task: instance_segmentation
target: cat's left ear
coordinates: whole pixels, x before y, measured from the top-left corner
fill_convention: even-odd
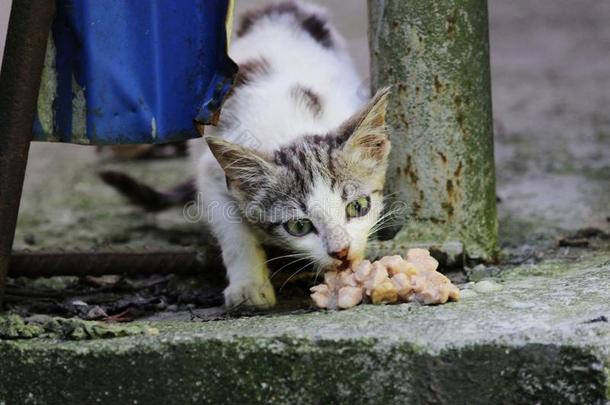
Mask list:
[[[386,123],[386,112],[390,87],[385,87],[378,91],[368,104],[346,122],[340,130],[341,134],[339,136],[346,137],[343,149],[346,153],[350,154],[352,159],[358,161],[362,159],[374,160],[382,162],[386,162],[390,149],[390,143]]]
[[[207,136],[205,139],[211,151],[224,171],[227,178],[228,183],[235,186],[243,192],[248,192],[255,191],[275,174],[275,167],[268,157],[254,150],[229,142],[217,137]]]

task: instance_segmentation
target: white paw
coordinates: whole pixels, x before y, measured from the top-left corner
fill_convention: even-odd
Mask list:
[[[227,308],[246,307],[261,309],[265,309],[273,307],[276,303],[276,299],[274,289],[269,280],[266,278],[262,280],[248,280],[232,281],[224,291],[225,305]]]

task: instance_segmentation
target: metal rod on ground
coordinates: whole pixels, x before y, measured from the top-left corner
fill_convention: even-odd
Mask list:
[[[393,88],[387,117],[393,146],[385,189],[388,194],[396,193],[390,207],[404,208],[394,227],[394,232],[400,229],[392,241],[372,243],[371,251],[383,254],[394,253],[410,246],[449,245],[455,250],[461,246],[469,258],[477,260],[492,260],[496,253],[497,227],[491,101],[487,1],[483,0],[442,0],[432,3],[413,0],[369,0],[369,35],[371,62],[371,82],[373,90],[390,84]]]
[[[0,287],[0,303],[1,303],[7,275],[28,153],[32,132],[38,93],[46,46],[55,10],[55,1],[41,0],[14,0],[12,5],[3,60],[0,75]]]
[[[57,251],[15,252],[11,258],[9,275],[13,277],[34,277],[71,276],[96,276],[114,274],[122,274],[127,275],[161,273],[166,274],[174,273],[181,274],[218,274],[221,279],[223,277],[222,264],[219,253],[210,251],[203,253],[198,253],[194,251],[168,251],[138,250],[133,249],[125,250],[114,249],[102,251]]]

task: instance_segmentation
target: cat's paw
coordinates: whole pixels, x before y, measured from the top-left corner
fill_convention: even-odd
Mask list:
[[[275,292],[273,287],[268,279],[262,280],[253,280],[233,281],[224,291],[225,306],[228,308],[245,307],[260,309],[267,309],[273,307],[276,303],[276,299]]]

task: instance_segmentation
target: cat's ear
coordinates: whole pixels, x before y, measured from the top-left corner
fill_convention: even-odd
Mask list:
[[[273,175],[275,167],[269,158],[258,152],[224,140],[218,137],[207,136],[205,139],[211,151],[224,171],[229,185],[233,185],[243,191],[247,192],[260,187],[261,182]]]
[[[353,116],[341,127],[339,136],[343,137],[344,141],[344,152],[350,154],[352,159],[357,161],[361,159],[370,159],[385,162],[390,150],[390,144],[386,124],[386,112],[390,87],[385,87],[378,91],[368,104]]]

